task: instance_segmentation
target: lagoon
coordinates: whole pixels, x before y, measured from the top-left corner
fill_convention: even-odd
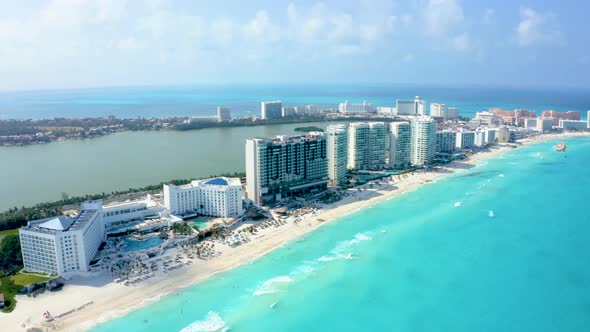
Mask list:
[[[174,179],[203,177],[230,172],[243,172],[245,168],[244,149],[246,137],[270,137],[281,134],[302,134],[293,128],[304,126],[314,126],[325,128],[328,122],[315,123],[274,125],[250,127],[214,128],[182,132],[176,131],[152,131],[124,132],[92,139],[59,141],[47,144],[18,147],[0,147],[0,211],[16,206],[27,206],[41,202],[59,200],[62,192],[71,195],[106,192],[144,186]]]

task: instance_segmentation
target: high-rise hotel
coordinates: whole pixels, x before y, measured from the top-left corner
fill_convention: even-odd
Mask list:
[[[266,204],[278,201],[284,198],[295,196],[318,193],[326,189],[328,181],[327,149],[325,135],[313,132],[303,136],[278,136],[272,139],[256,138],[249,138],[246,142],[246,175],[247,183],[246,187],[247,197],[257,204]]]
[[[327,127],[326,132],[327,147],[328,169],[328,174],[329,184],[332,186],[339,186],[344,183],[346,178],[347,168],[348,144],[348,134],[347,127],[341,124],[339,125],[331,125]]]
[[[393,122],[389,124],[390,130],[389,160],[389,167],[397,169],[403,169],[411,165],[411,132],[410,123],[406,122]]]
[[[82,203],[80,213],[74,217],[59,216],[28,222],[27,226],[22,227],[19,232],[21,248],[23,258],[24,270],[28,272],[35,272],[56,275],[60,275],[66,273],[85,272],[89,271],[89,264],[96,254],[101,244],[105,239],[105,226],[103,222],[102,201],[89,201]]]
[[[384,122],[356,122],[349,125],[348,140],[348,168],[359,170],[379,170],[385,168],[386,144],[387,131]]]
[[[432,162],[434,158],[436,146],[436,123],[432,118],[425,116],[412,119],[411,124],[411,163],[416,166],[426,165]]]

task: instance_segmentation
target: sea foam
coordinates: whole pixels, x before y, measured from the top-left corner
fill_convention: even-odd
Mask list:
[[[280,286],[286,284],[293,282],[292,278],[288,276],[280,276],[268,280],[263,283],[257,290],[253,292],[253,296],[259,296],[263,295],[276,293],[280,290]]]
[[[199,320],[192,323],[186,327],[179,332],[203,332],[228,331],[226,324],[218,313],[213,311],[209,311],[206,316],[204,320]]]

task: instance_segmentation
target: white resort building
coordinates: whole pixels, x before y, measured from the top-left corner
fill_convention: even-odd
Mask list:
[[[349,101],[344,101],[346,102],[339,104],[339,112],[344,114],[349,113],[374,113],[375,111],[373,104],[367,103],[365,100],[363,103],[359,104],[354,104],[347,102]]]
[[[396,109],[397,115],[426,115],[426,101],[423,100],[417,95],[413,101],[404,101],[396,100]]]
[[[326,128],[327,144],[328,172],[329,185],[334,186],[339,186],[346,180],[347,166],[348,144],[348,133],[346,125],[331,125]]]
[[[389,159],[389,167],[397,169],[403,169],[409,167],[411,163],[411,132],[410,123],[406,122],[393,122],[389,124],[390,130]]]
[[[432,118],[425,116],[412,119],[411,124],[411,162],[413,165],[420,166],[426,165],[432,162],[434,158],[436,146],[436,123]]]
[[[459,149],[469,149],[475,146],[475,132],[473,131],[459,131],[457,132],[456,141],[456,147]]]
[[[65,273],[85,272],[89,271],[89,264],[96,254],[101,244],[105,239],[105,229],[102,216],[102,201],[89,201],[82,203],[80,213],[73,218],[62,216],[33,221],[29,221],[27,226],[22,227],[19,231],[24,270],[28,272],[35,272],[56,275],[61,275]]]
[[[357,122],[349,124],[348,141],[348,159],[347,166],[349,169],[362,170],[379,170],[385,167],[387,129],[384,122]]]
[[[430,116],[434,117],[447,118],[447,113],[446,106],[445,104],[435,103],[431,103],[430,106]]]
[[[246,161],[246,190],[247,198],[260,205],[279,201],[285,198],[312,195],[325,191],[328,181],[328,165],[326,141],[324,133],[311,132],[303,136],[278,136],[273,139],[255,138],[246,139],[245,153]]]
[[[194,181],[186,185],[178,186],[171,184],[164,185],[163,189],[164,195],[164,203],[166,207],[171,213],[179,215],[195,214],[225,218],[239,216],[242,214],[242,188],[239,178],[230,178],[220,177],[211,179]]]

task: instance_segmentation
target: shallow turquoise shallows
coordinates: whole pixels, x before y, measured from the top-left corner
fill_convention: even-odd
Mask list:
[[[590,194],[590,139],[569,139],[567,153],[554,152],[552,141],[511,151],[496,159],[485,161],[479,166],[321,227],[313,233],[249,264],[214,277],[198,285],[163,298],[158,302],[96,327],[93,331],[214,331],[228,329],[235,331],[568,331],[590,331],[590,216],[588,205]]]

